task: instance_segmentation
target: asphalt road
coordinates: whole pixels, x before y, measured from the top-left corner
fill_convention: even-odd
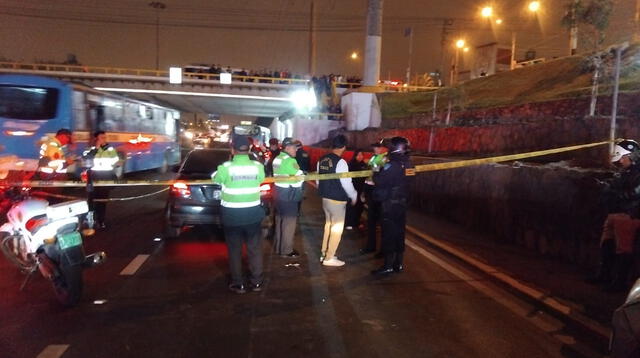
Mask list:
[[[109,204],[109,229],[85,240],[87,252],[105,250],[110,258],[103,266],[86,271],[84,297],[77,307],[66,309],[57,304],[47,281],[36,275],[23,291],[18,291],[24,277],[4,259],[0,257],[0,357],[303,357],[551,357],[574,356],[566,350],[573,338],[550,334],[561,329],[561,324],[549,317],[544,317],[526,304],[462,267],[415,241],[407,247],[405,272],[380,279],[371,276],[368,272],[381,264],[371,256],[358,256],[357,249],[362,245],[363,233],[346,233],[337,254],[348,263],[343,267],[322,267],[318,260],[324,218],[316,192],[308,191],[296,236],[296,246],[303,255],[295,261],[270,255],[270,241],[264,241],[266,283],[263,292],[238,295],[227,291],[227,260],[226,247],[220,233],[212,228],[192,228],[175,241],[153,240],[160,237],[164,195],[141,200]],[[152,189],[118,188],[111,195],[124,196]],[[129,276],[120,274],[133,261],[143,264]]]

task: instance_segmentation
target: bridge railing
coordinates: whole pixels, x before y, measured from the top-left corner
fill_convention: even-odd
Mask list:
[[[439,89],[439,87],[419,86],[392,85],[382,84],[377,85],[386,91],[393,92],[412,92],[431,91]],[[362,86],[362,83],[348,82],[334,82],[333,84],[334,92],[340,92],[345,90],[358,88]]]
[[[0,69],[8,69],[17,70],[61,72],[78,73],[86,73],[120,75],[143,76],[168,78],[170,72],[162,70],[138,69],[111,67],[85,66],[81,65],[49,64],[27,63],[5,62],[0,62]],[[275,84],[294,85],[304,85],[308,84],[309,80],[292,78],[283,78],[250,76],[232,75],[233,81],[241,82]],[[183,72],[183,77],[187,79],[195,79],[220,81],[220,74],[208,73]]]

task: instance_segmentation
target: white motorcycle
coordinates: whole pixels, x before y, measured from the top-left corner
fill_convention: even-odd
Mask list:
[[[14,204],[7,213],[7,222],[0,227],[0,247],[6,257],[27,275],[21,289],[25,286],[32,274],[38,271],[47,279],[51,281],[57,299],[65,306],[75,305],[80,299],[83,286],[82,269],[101,264],[106,258],[104,251],[85,256],[83,245],[83,237],[80,231],[80,216],[88,213],[88,206],[86,201],[80,200],[51,205],[45,200],[29,197],[29,189],[23,188],[9,188],[9,193],[13,195]],[[90,230],[85,233],[90,235]]]

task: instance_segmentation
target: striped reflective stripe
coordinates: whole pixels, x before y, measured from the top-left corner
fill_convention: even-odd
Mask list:
[[[233,195],[254,194],[261,192],[259,187],[243,188],[235,188],[223,187],[222,191],[225,193]]]
[[[252,207],[260,205],[260,200],[249,202],[230,202],[222,200],[220,204],[224,207],[231,208],[245,208]]]
[[[279,187],[284,188],[294,187],[295,188],[301,187],[303,183],[303,181],[300,181],[296,182],[275,182],[274,184]],[[287,177],[290,175],[276,174],[275,173],[274,177]],[[305,174],[300,170],[298,170],[294,175],[297,176]]]

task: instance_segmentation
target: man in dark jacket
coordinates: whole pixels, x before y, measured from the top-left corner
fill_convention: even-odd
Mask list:
[[[610,162],[621,168],[621,172],[611,181],[602,183],[605,187],[604,192],[609,213],[605,221],[601,238],[601,260],[599,270],[595,278],[589,279],[590,282],[604,284],[607,291],[620,291],[626,289],[628,277],[632,264],[635,239],[640,225],[639,215],[640,203],[640,145],[632,140],[621,140],[616,143]]]

